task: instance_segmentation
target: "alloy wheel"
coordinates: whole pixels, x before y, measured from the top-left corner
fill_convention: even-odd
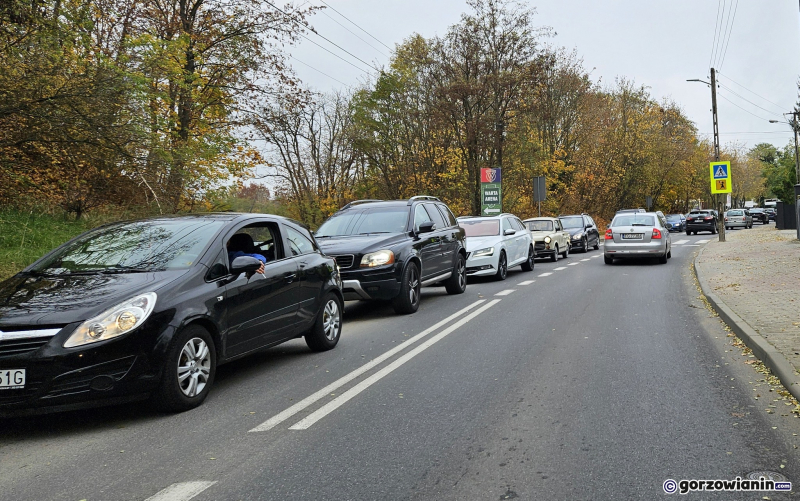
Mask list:
[[[341,323],[341,317],[338,304],[336,300],[330,299],[325,306],[323,313],[323,329],[325,337],[330,341],[335,341],[339,335]]]
[[[177,369],[178,383],[183,394],[190,398],[195,397],[203,392],[209,379],[211,366],[211,353],[208,346],[204,340],[196,337],[189,340],[184,346],[179,356]]]
[[[465,289],[467,280],[466,271],[466,265],[465,260],[459,258],[456,271],[458,276],[458,284],[461,289]]]
[[[409,273],[409,300],[412,305],[416,305],[419,300],[420,290],[420,284],[418,276],[415,268],[412,268]]]

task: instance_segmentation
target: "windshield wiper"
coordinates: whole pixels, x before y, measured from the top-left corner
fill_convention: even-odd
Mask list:
[[[120,273],[141,273],[155,271],[150,269],[142,268],[131,266],[121,265],[117,264],[112,267],[98,271],[105,274]]]
[[[381,231],[376,231],[372,232],[358,233],[358,235],[362,235],[379,234],[384,234],[391,233],[393,232]]]
[[[635,223],[631,224],[631,226],[650,226],[649,224],[641,223]]]

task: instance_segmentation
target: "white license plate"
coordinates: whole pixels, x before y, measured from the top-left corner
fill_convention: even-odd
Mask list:
[[[643,235],[644,234],[634,233],[623,233],[622,235],[622,239],[642,239]]]
[[[15,369],[13,370],[0,370],[0,390],[5,389],[21,389],[25,387],[26,373],[26,369]]]

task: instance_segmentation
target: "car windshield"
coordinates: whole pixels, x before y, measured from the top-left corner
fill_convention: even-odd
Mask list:
[[[655,221],[654,217],[650,215],[630,214],[623,215],[619,215],[613,219],[611,226],[655,226]]]
[[[322,238],[338,236],[379,233],[399,233],[405,231],[408,219],[408,206],[391,207],[374,208],[366,210],[351,210],[336,214],[323,223],[315,233],[315,237]]]
[[[189,220],[151,220],[119,223],[103,227],[85,234],[33,267],[30,271],[53,274],[112,272],[144,272],[185,269],[193,265],[225,222],[200,218]]]
[[[525,223],[530,231],[553,231],[553,222],[548,220],[535,220],[533,221],[526,221]]]
[[[578,216],[572,217],[565,217],[559,218],[564,228],[569,229],[579,228],[583,228],[583,218]]]
[[[667,221],[680,221],[681,219],[681,215],[679,214],[670,214],[666,216]]]
[[[500,221],[496,219],[475,219],[471,220],[459,220],[458,222],[459,226],[463,228],[467,237],[495,236],[500,234]]]

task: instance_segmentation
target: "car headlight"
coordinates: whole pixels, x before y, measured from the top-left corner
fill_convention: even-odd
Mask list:
[[[86,321],[77,328],[64,344],[65,348],[75,347],[106,340],[125,334],[140,326],[149,316],[153,311],[157,298],[156,293],[151,292],[139,295],[106,311],[95,317]]]
[[[374,267],[394,263],[395,261],[393,252],[389,250],[381,250],[376,252],[370,253],[363,256],[359,267]]]
[[[572,240],[578,240],[582,238],[583,236],[583,234],[581,233],[579,233],[572,236]]]
[[[493,255],[494,251],[494,247],[489,247],[481,249],[474,251],[471,255],[471,257],[482,257],[489,256]]]
[[[544,239],[544,242],[548,244],[551,242],[551,238],[548,236],[547,235]]]

